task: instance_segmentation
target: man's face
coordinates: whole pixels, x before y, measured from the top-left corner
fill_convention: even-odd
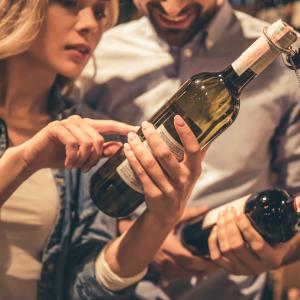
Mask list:
[[[155,29],[161,38],[165,40],[170,46],[179,46],[183,45],[192,39],[194,35],[198,33],[211,19],[214,16],[223,0],[136,0],[136,4],[144,13],[148,15]]]

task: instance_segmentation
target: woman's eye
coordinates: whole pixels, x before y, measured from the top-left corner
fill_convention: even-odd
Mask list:
[[[59,0],[58,2],[67,7],[77,7],[78,1],[76,0]]]
[[[106,5],[104,4],[94,10],[94,12],[96,19],[100,20],[106,17],[105,11],[106,9]]]

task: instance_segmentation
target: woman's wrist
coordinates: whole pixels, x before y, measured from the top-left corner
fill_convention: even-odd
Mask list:
[[[26,178],[33,174],[33,173],[38,170],[34,170],[30,164],[26,159],[26,149],[23,143],[20,145],[8,148],[6,152],[5,153],[7,156],[7,158],[11,159],[15,164],[18,168],[17,172],[22,178],[23,176]]]
[[[97,280],[101,283],[108,289],[112,291],[117,291],[125,288],[135,283],[141,279],[145,275],[147,271],[147,267],[140,272],[137,273],[129,277],[124,277],[120,276],[113,271],[109,265],[107,258],[106,251],[109,246],[110,245],[106,245],[102,250],[99,255],[96,261],[95,267],[96,269],[96,276]]]
[[[150,219],[149,220],[152,224],[156,224],[161,227],[161,226],[165,227],[167,231],[168,231],[177,224],[177,223],[180,218],[181,214],[179,214],[179,213],[175,215],[170,213],[170,214],[165,216],[161,214],[157,214],[147,209],[146,209],[144,213],[146,218]]]
[[[14,167],[14,171],[15,175],[23,181],[29,177],[34,173],[40,169],[33,166],[35,165],[33,164],[27,159],[27,155],[28,147],[26,147],[27,143],[26,141],[25,143],[15,146],[8,148],[5,152],[3,158],[7,158],[11,163]]]
[[[1,158],[0,163],[0,174],[8,174],[0,181],[0,207],[6,201],[19,185],[23,183],[30,175],[34,173],[34,170],[31,170],[23,159],[23,149],[21,146],[12,147],[7,149]]]

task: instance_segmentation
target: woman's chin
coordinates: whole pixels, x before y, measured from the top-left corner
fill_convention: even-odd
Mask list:
[[[83,67],[78,68],[78,67],[76,68],[70,68],[62,70],[58,70],[60,71],[58,73],[63,76],[68,78],[73,79],[77,78],[81,73],[83,69]]]

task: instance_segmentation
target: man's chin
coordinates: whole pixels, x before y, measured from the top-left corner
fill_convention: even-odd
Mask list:
[[[157,32],[161,39],[162,39],[168,43],[168,45],[172,46],[176,46],[179,47],[183,46],[193,39],[196,33],[191,34],[193,33],[187,31],[171,29],[165,30],[167,29],[163,30],[157,29]]]

